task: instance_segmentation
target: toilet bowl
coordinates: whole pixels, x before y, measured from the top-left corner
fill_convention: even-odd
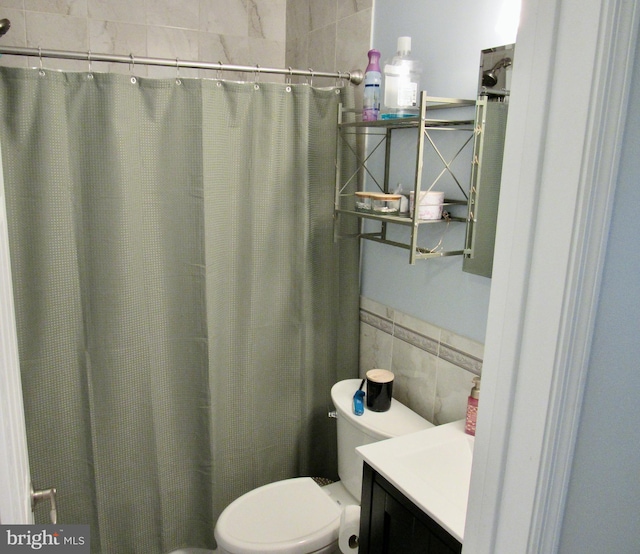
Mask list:
[[[214,532],[220,554],[278,553],[297,554],[317,553],[328,554],[336,552],[340,516],[342,511],[339,505],[311,478],[305,477],[275,482],[253,490],[232,502],[223,512],[218,521]]]
[[[362,460],[356,452],[356,447],[434,426],[396,400],[392,400],[391,409],[385,412],[374,412],[367,410],[360,416],[354,415],[352,407],[353,396],[360,386],[361,379],[350,379],[335,384],[330,393],[337,412],[338,458],[338,471],[341,481],[321,487],[310,477],[287,479],[259,487],[243,495],[227,506],[218,519],[214,531],[219,554],[339,554],[338,539],[341,513],[347,505],[359,505],[362,485]]]

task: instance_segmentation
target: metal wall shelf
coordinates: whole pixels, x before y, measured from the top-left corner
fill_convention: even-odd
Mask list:
[[[456,183],[465,200],[445,198],[445,205],[468,205],[468,186],[463,186],[451,169],[451,164],[473,140],[475,119],[461,118],[433,118],[432,111],[475,106],[476,100],[434,97],[428,97],[424,91],[420,95],[420,116],[380,120],[369,122],[355,120],[356,111],[339,109],[338,118],[338,151],[336,157],[336,175],[334,225],[334,235],[336,239],[340,238],[340,217],[345,216],[360,218],[358,237],[410,250],[409,263],[414,264],[416,260],[465,254],[465,249],[445,251],[439,246],[430,250],[418,246],[418,231],[424,224],[435,225],[448,225],[452,222],[466,223],[466,217],[455,217],[448,214],[439,220],[420,220],[416,209],[410,217],[383,215],[355,210],[355,189],[360,187],[364,176],[368,176],[381,192],[390,192],[389,179],[391,156],[391,142],[394,131],[406,129],[419,129],[416,144],[416,160],[413,189],[414,198],[419,199],[422,186],[423,164],[425,144],[430,144],[442,163],[443,169],[425,190],[431,190],[443,174],[448,173]],[[464,131],[469,135],[455,154],[448,160],[441,154],[431,131]],[[366,166],[370,158],[383,144],[385,148],[383,176],[377,175]],[[410,236],[407,242],[393,240],[387,236],[388,224],[410,227]],[[356,159],[356,169],[349,177],[343,176],[342,157],[345,146]],[[379,231],[363,233],[363,220],[371,220],[380,224]],[[357,141],[362,137],[371,137],[379,142],[369,145],[369,150],[362,155],[363,145]]]

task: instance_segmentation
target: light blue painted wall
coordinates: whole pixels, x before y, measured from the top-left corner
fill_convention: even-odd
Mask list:
[[[390,58],[395,54],[398,36],[412,36],[412,57],[419,59],[423,67],[421,87],[431,96],[475,98],[481,49],[515,42],[515,29],[502,33],[495,28],[502,14],[503,4],[513,5],[515,0],[449,0],[445,2],[437,0],[375,0],[372,46],[381,51],[383,60]],[[419,261],[413,266],[408,265],[408,254],[405,250],[363,240],[362,294],[374,300],[464,336],[484,343],[491,279],[462,272],[462,260],[461,256]],[[453,233],[465,233],[461,223],[459,229]]]

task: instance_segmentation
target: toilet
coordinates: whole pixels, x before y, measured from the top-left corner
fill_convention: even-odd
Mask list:
[[[339,554],[338,536],[341,514],[346,505],[360,505],[363,463],[355,449],[359,446],[432,427],[433,425],[396,400],[392,401],[390,410],[383,412],[365,411],[362,416],[355,416],[352,407],[353,397],[361,382],[360,378],[337,382],[332,388],[331,397],[337,413],[338,469],[340,481],[322,486],[310,477],[294,478],[271,483],[248,492],[231,503],[219,517],[214,532],[219,554]]]

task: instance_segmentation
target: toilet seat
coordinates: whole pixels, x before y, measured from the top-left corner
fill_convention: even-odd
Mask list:
[[[226,551],[239,554],[306,554],[315,552],[337,541],[341,509],[311,478],[305,477],[280,481],[257,488],[236,499],[223,511],[215,527],[214,534],[219,546]]]

